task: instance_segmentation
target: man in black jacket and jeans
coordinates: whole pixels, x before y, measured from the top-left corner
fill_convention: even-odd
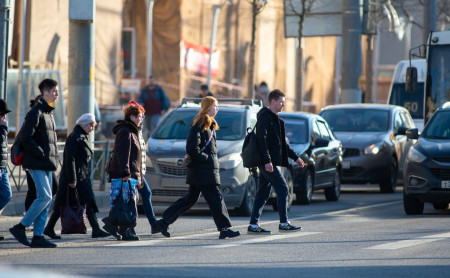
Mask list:
[[[269,197],[272,185],[277,195],[277,201],[280,219],[279,232],[301,230],[301,227],[292,225],[288,222],[287,211],[287,200],[289,192],[288,186],[283,176],[276,166],[288,167],[288,157],[294,160],[298,167],[303,167],[304,163],[300,157],[294,152],[286,142],[284,121],[276,115],[285,107],[285,95],[282,91],[275,89],[269,93],[268,99],[269,107],[264,107],[258,112],[256,128],[256,134],[259,151],[261,152],[263,161],[259,167],[259,187],[255,197],[249,226],[248,227],[248,234],[270,234],[271,231],[261,228],[258,224],[263,208]]]

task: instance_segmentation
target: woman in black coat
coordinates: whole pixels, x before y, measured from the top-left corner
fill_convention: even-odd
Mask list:
[[[100,229],[96,215],[98,208],[96,204],[94,192],[92,187],[91,174],[91,169],[90,165],[93,153],[89,145],[88,138],[89,133],[93,130],[96,124],[94,114],[87,113],[82,115],[77,121],[72,133],[68,136],[65,143],[62,168],[59,182],[59,186],[54,203],[52,214],[44,230],[44,234],[53,239],[62,239],[55,233],[54,228],[56,223],[60,217],[60,206],[64,206],[66,202],[67,191],[69,190],[69,203],[75,202],[75,190],[77,191],[81,205],[86,204],[86,215],[92,228],[92,238],[96,238],[109,236],[109,234]]]
[[[235,237],[240,235],[239,231],[234,231],[230,229],[231,225],[227,209],[221,193],[219,189],[220,184],[219,165],[217,154],[216,134],[215,131],[219,128],[217,123],[214,118],[218,111],[218,102],[214,97],[208,96],[201,101],[201,110],[192,122],[186,143],[186,152],[190,156],[192,161],[187,167],[187,174],[186,183],[190,185],[188,193],[166,209],[162,215],[162,219],[156,221],[155,226],[165,237],[170,237],[170,233],[167,230],[169,225],[175,222],[177,218],[188,210],[197,203],[201,192],[207,202],[213,216],[214,221],[220,234],[219,238],[222,239]]]

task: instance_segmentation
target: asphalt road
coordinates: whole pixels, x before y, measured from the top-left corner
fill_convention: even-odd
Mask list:
[[[450,210],[435,211],[431,204],[426,204],[424,214],[419,216],[408,216],[404,214],[401,190],[393,194],[380,194],[377,187],[345,186],[339,202],[326,202],[323,194],[315,193],[313,203],[308,206],[294,205],[288,215],[292,223],[303,227],[303,231],[291,233],[278,233],[278,214],[269,206],[263,211],[261,226],[273,231],[272,235],[263,236],[247,235],[248,218],[231,216],[235,228],[241,231],[242,235],[236,239],[219,240],[211,216],[206,211],[195,211],[181,218],[171,226],[172,238],[151,235],[149,225],[145,217],[141,214],[136,231],[142,240],[134,242],[117,241],[112,236],[102,240],[92,239],[87,235],[63,235],[56,249],[33,249],[22,246],[6,231],[21,218],[15,217],[0,218],[0,234],[6,235],[7,239],[0,243],[0,277],[65,277],[60,275],[77,275],[94,277],[290,277],[450,277]],[[98,217],[106,215],[105,210]]]

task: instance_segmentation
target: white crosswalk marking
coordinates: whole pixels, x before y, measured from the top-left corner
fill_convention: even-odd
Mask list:
[[[450,239],[450,233],[441,233],[443,234],[438,234],[421,237],[414,239],[403,240],[374,246],[365,249],[386,250],[392,250],[409,247],[421,244],[429,243],[432,242],[446,239]]]
[[[254,238],[247,240],[228,243],[203,246],[205,248],[223,248],[232,247],[250,244],[266,242],[270,241],[281,240],[285,239],[290,238],[305,236],[314,234],[318,234],[321,232],[293,232],[290,234],[281,234],[264,236],[256,235],[254,236],[258,238]]]

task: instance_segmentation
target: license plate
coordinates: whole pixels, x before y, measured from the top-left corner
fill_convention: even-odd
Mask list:
[[[346,160],[345,159],[342,163],[343,170],[344,169],[350,169],[351,166],[350,161]]]
[[[450,189],[450,181],[448,180],[444,181],[441,181],[441,188],[443,188]]]

